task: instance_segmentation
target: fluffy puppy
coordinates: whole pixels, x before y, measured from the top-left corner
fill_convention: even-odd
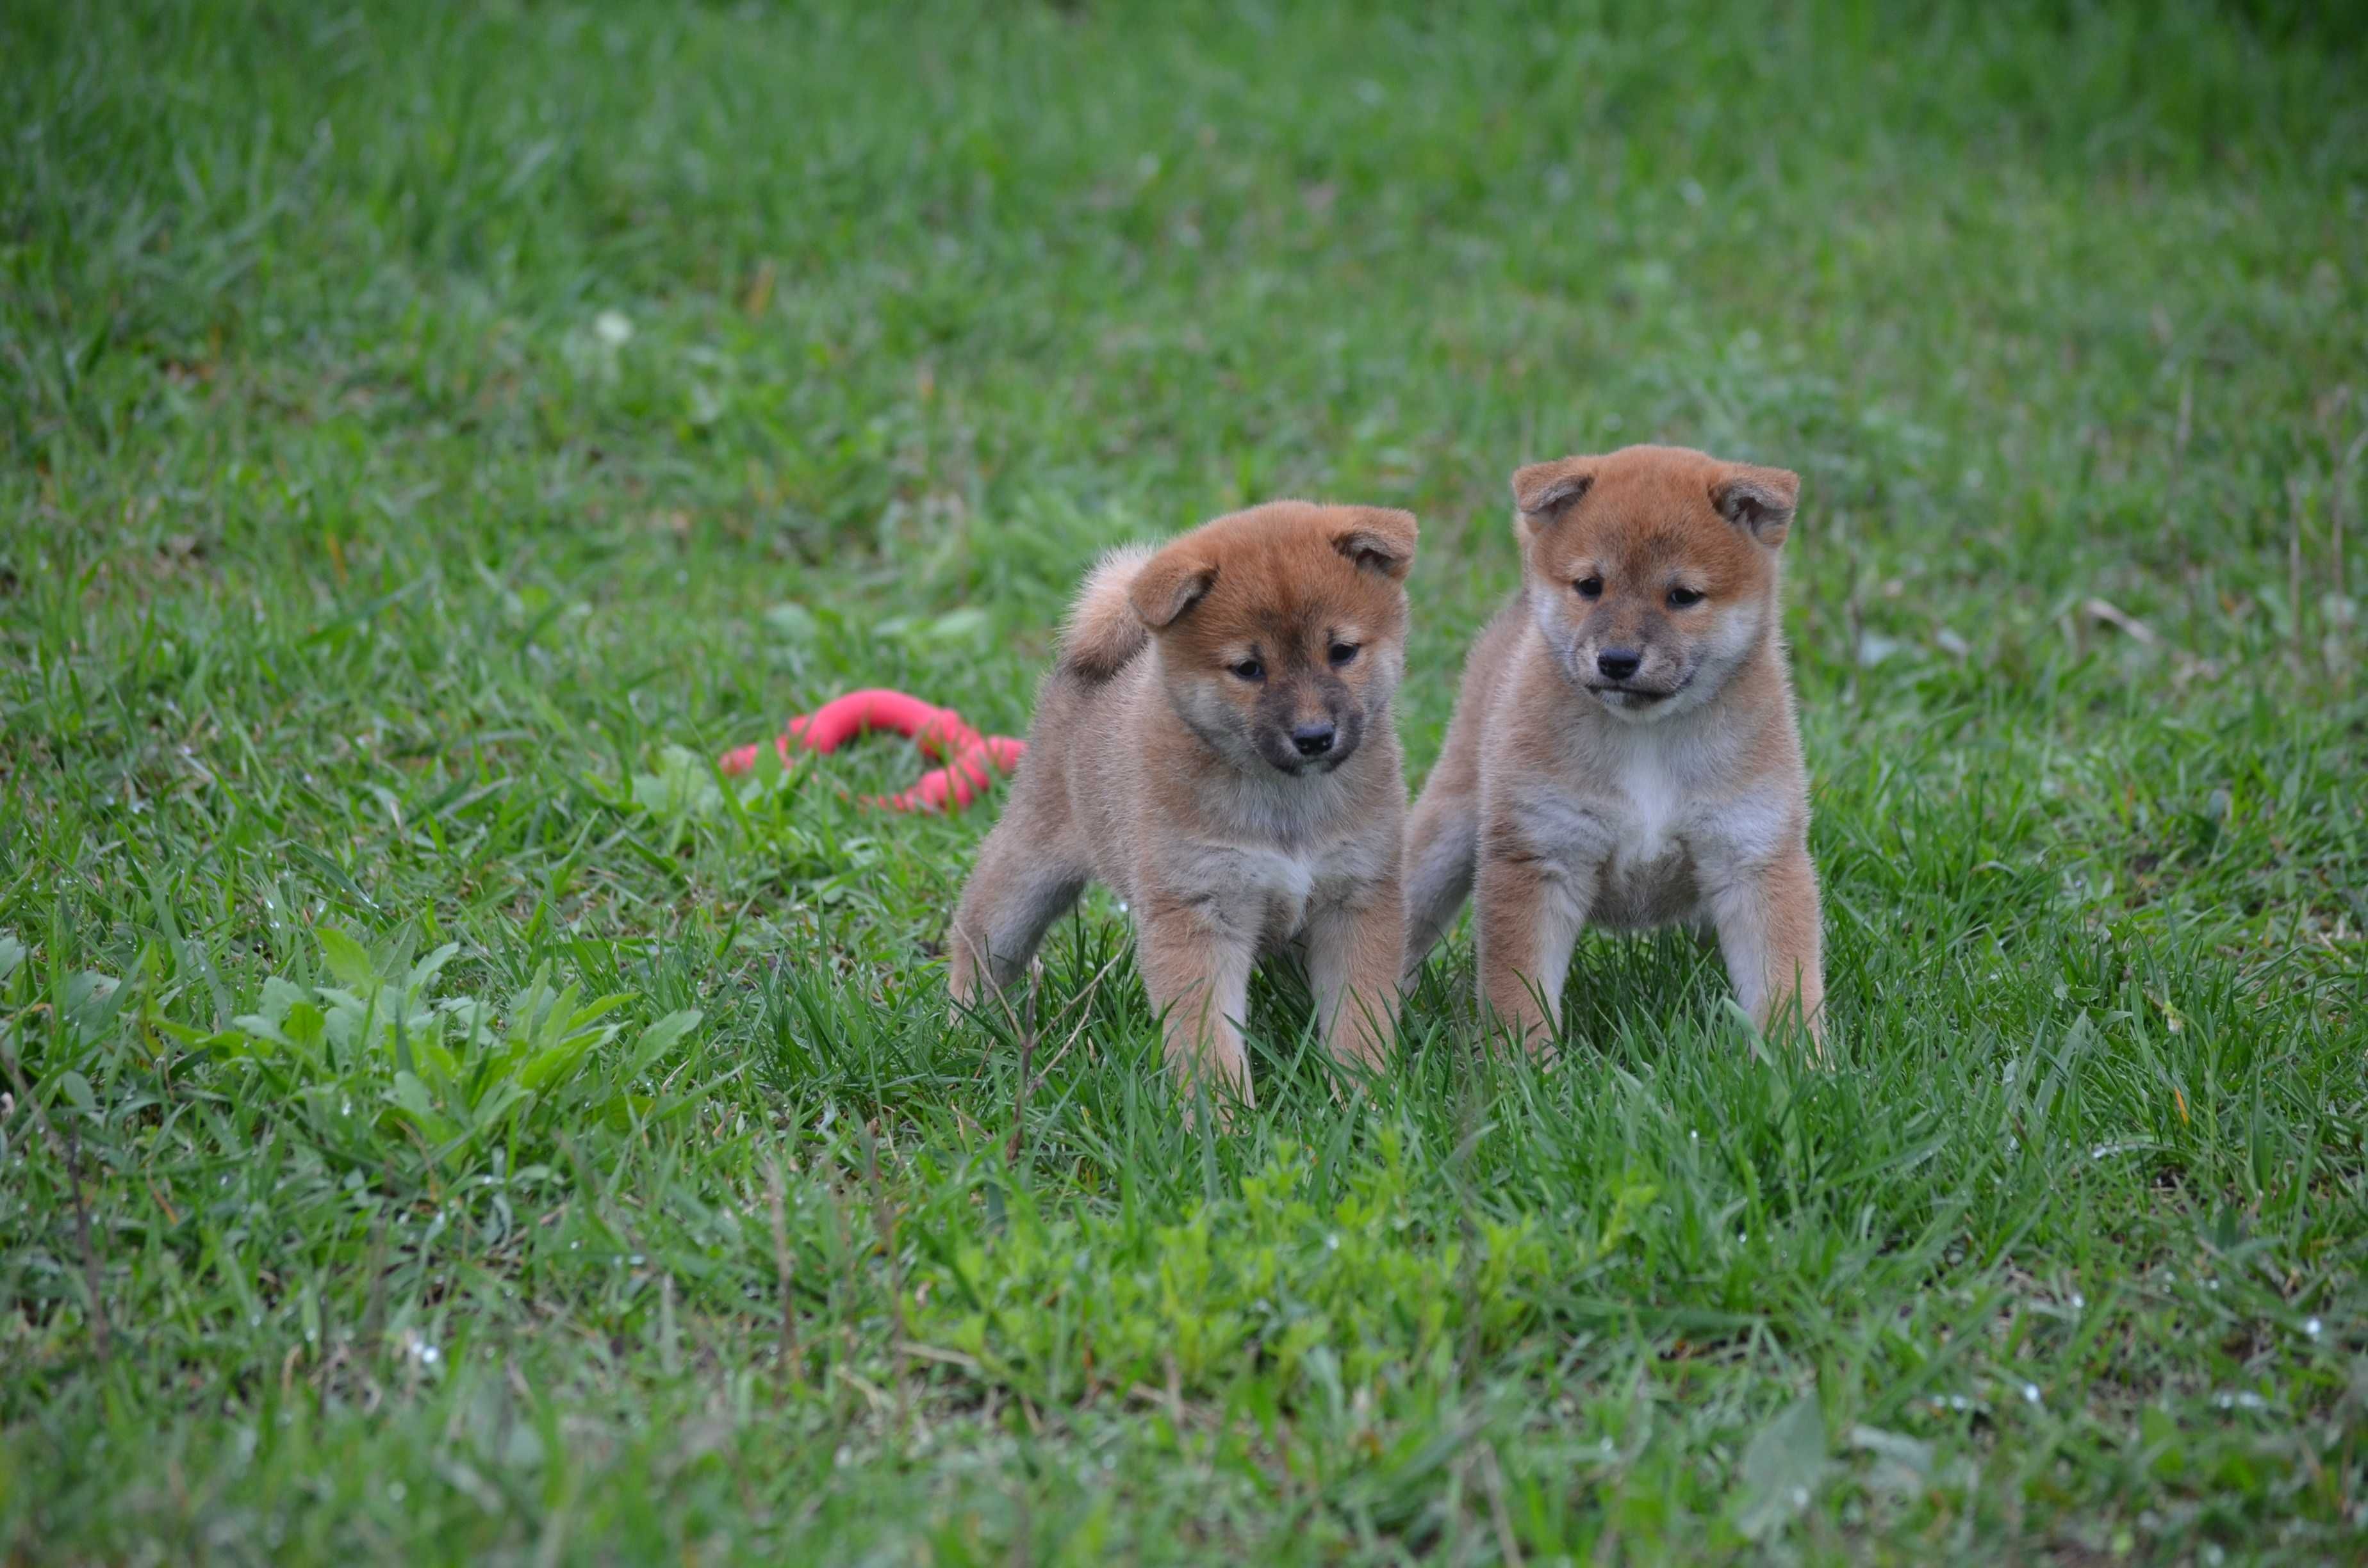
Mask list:
[[[1822,1039],[1819,886],[1806,846],[1807,787],[1779,624],[1780,551],[1793,518],[1799,482],[1792,472],[1722,461],[1694,450],[1647,446],[1531,465],[1513,475],[1524,584],[1472,650],[1442,754],[1407,822],[1407,982],[1475,887],[1480,1004],[1519,1039],[1536,1046],[1560,1023],[1562,984],[1584,923],[1636,930],[1674,923],[1714,929],[1740,1003],[1762,1028],[1793,1013]]]
[[[1393,1024],[1404,923],[1399,875],[1406,790],[1391,704],[1401,678],[1417,521],[1404,511],[1282,501],[1217,518],[1156,550],[1117,551],[1093,570],[1076,602],[1057,663],[1042,687],[1025,756],[962,895],[951,933],[950,989],[956,1003],[972,1007],[1023,973],[1043,934],[1093,879],[1110,887],[1136,921],[1139,969],[1164,1023],[1167,1059],[1183,1085],[1252,1102],[1241,1032],[1250,973],[1260,954],[1288,943],[1303,952],[1327,1045],[1337,1056],[1378,1063]]]

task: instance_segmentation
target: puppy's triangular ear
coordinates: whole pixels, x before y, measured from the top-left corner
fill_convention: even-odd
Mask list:
[[[1512,476],[1512,493],[1525,528],[1533,530],[1549,527],[1560,521],[1593,484],[1595,460],[1584,457],[1570,457],[1521,467]]]
[[[1160,631],[1176,621],[1208,592],[1217,577],[1217,565],[1200,542],[1187,538],[1159,551],[1136,572],[1129,589],[1129,599],[1137,617],[1152,631]]]
[[[1366,506],[1342,509],[1348,514],[1333,533],[1332,543],[1339,552],[1360,567],[1378,571],[1393,580],[1403,581],[1410,570],[1415,555],[1418,530],[1416,517],[1403,510]]]
[[[1772,550],[1782,546],[1794,517],[1800,483],[1797,474],[1782,469],[1730,464],[1712,483],[1709,494],[1713,506],[1726,519],[1748,531],[1756,541]]]

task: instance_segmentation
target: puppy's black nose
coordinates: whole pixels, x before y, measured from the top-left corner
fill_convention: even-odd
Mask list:
[[[1333,748],[1337,727],[1329,722],[1295,725],[1292,732],[1292,740],[1296,750],[1302,756],[1314,757],[1328,753]]]
[[[1641,656],[1636,651],[1626,649],[1611,649],[1600,652],[1597,661],[1599,669],[1603,676],[1614,681],[1625,681],[1635,674],[1641,665]]]

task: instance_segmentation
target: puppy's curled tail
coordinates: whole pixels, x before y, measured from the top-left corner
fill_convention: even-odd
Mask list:
[[[1106,553],[1091,570],[1073,604],[1063,633],[1061,664],[1090,680],[1104,680],[1116,674],[1148,642],[1149,632],[1131,603],[1130,590],[1135,578],[1155,552],[1150,547],[1138,545],[1119,547]]]

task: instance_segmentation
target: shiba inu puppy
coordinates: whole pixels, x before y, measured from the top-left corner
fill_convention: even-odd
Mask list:
[[[1441,756],[1407,822],[1408,981],[1474,888],[1480,1005],[1517,1038],[1537,1046],[1559,1024],[1562,989],[1576,938],[1586,922],[1631,930],[1678,923],[1714,929],[1740,1003],[1762,1028],[1794,1014],[1821,1040],[1823,991],[1818,883],[1806,845],[1807,786],[1779,623],[1780,551],[1793,518],[1799,481],[1790,471],[1725,462],[1690,449],[1643,446],[1522,467],[1513,477],[1524,585],[1474,646]]]
[[[1110,887],[1136,922],[1139,970],[1164,1024],[1167,1060],[1182,1081],[1251,1103],[1241,1026],[1251,971],[1260,954],[1289,943],[1304,953],[1325,1037],[1336,1056],[1378,1063],[1394,1019],[1405,924],[1399,878],[1406,794],[1392,703],[1402,675],[1408,608],[1403,584],[1416,553],[1417,520],[1403,511],[1281,501],[1217,518],[1158,549],[1113,551],[1091,573],[1076,601],[1000,821],[985,841],[952,922],[949,986],[956,1003],[972,1007],[1023,973],[1045,931],[1093,879]]]

